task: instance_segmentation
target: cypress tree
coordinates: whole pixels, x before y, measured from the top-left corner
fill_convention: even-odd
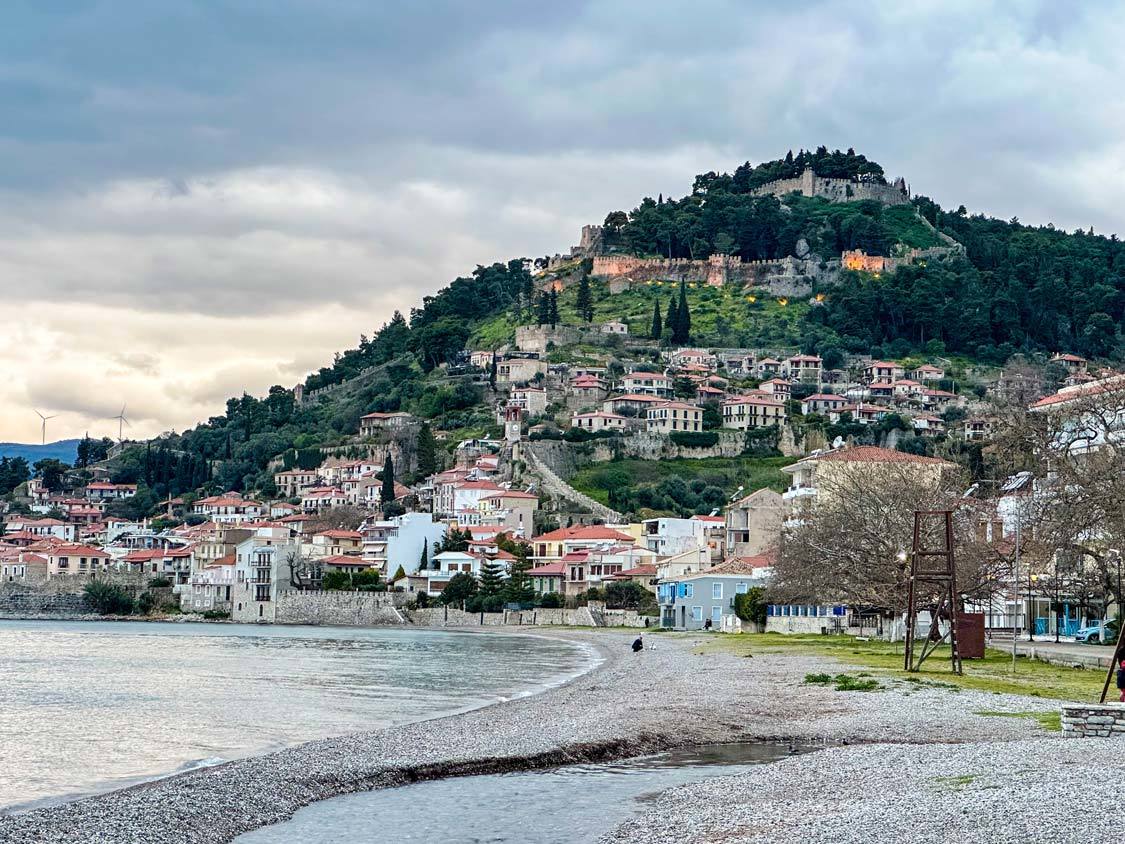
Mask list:
[[[587,323],[593,321],[593,306],[591,290],[588,276],[584,275],[578,285],[576,296],[576,307],[580,318]]]
[[[674,342],[684,344],[688,343],[690,338],[691,322],[690,311],[686,295],[686,283],[681,280],[679,300],[677,310],[675,327]]]
[[[424,422],[419,430],[416,447],[418,471],[420,475],[428,477],[437,471],[436,441],[428,423]]]
[[[651,339],[658,342],[662,337],[663,324],[660,310],[659,301],[655,299],[650,334],[651,332]]]
[[[549,322],[553,329],[559,323],[558,299],[558,292],[552,287],[549,296]]]
[[[540,293],[538,304],[537,323],[541,326],[551,322],[550,297],[549,293],[545,291]]]
[[[664,332],[670,339],[674,337],[677,323],[677,314],[676,301],[674,296],[670,296],[665,315]]]
[[[418,571],[423,571],[427,570],[429,566],[428,551],[428,538],[424,538],[424,544],[418,566]]]
[[[384,510],[386,509],[389,504],[395,500],[394,481],[394,465],[389,450],[388,451],[384,465],[382,476],[381,499],[381,504]]]

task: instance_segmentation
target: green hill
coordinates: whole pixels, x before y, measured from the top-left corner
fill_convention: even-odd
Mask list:
[[[844,273],[817,305],[768,297],[734,288],[687,287],[692,320],[691,343],[722,346],[790,346],[829,357],[846,352],[901,358],[917,352],[1001,365],[1014,352],[1048,353],[1064,349],[1115,362],[1122,357],[1121,327],[1125,301],[1125,248],[1117,239],[971,215],[963,208],[948,212],[923,196],[891,209],[871,201],[834,204],[821,199],[753,195],[755,186],[813,167],[819,175],[883,181],[883,168],[863,156],[822,149],[756,165],[748,163],[731,174],[706,173],[695,178],[691,193],[679,199],[644,198],[632,212],[608,215],[607,248],[644,255],[702,258],[717,250],[747,259],[787,257],[802,238],[821,256],[838,255],[841,249],[862,248],[872,254],[890,254],[896,245],[925,247],[936,244],[935,230],[964,244],[965,254],[880,274]],[[479,267],[421,302],[407,317],[399,314],[307,379],[303,387],[316,399],[297,405],[292,390],[277,385],[264,397],[232,397],[224,412],[184,433],[130,449],[114,464],[115,480],[138,480],[148,489],[141,502],[200,488],[272,491],[270,461],[287,452],[289,461],[318,447],[349,443],[363,412],[408,410],[453,433],[482,432],[494,427],[488,391],[457,374],[467,348],[493,348],[511,340],[516,326],[535,321],[540,294],[524,260]],[[647,337],[655,302],[664,314],[676,285],[655,283],[613,295],[596,280],[592,285],[594,320],[624,319],[634,336]],[[562,323],[577,323],[575,284],[561,294],[558,307]]]

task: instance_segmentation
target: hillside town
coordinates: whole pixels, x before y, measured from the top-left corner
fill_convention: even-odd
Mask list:
[[[872,487],[908,466],[913,487],[937,489],[959,467],[934,453],[933,444],[988,447],[1004,424],[999,404],[1015,395],[1031,414],[1045,416],[1080,401],[1115,395],[1116,375],[1097,372],[1077,354],[1056,353],[1041,370],[1057,380],[1053,393],[1025,365],[967,378],[962,367],[955,379],[943,359],[894,361],[854,355],[827,367],[822,357],[793,351],[620,345],[628,326],[610,322],[592,330],[617,340],[577,362],[559,363],[549,326],[520,328],[515,345],[469,352],[460,371],[494,391],[496,435],[456,441],[405,411],[363,414],[350,441],[297,466],[286,460],[273,472],[270,494],[237,492],[169,497],[154,516],[123,517],[139,485],[110,482],[108,468],[94,464],[81,484],[71,485],[72,473],[31,477],[9,503],[0,544],[0,579],[9,594],[24,588],[79,592],[100,579],[148,600],[148,610],[246,622],[305,620],[279,608],[330,593],[347,593],[393,610],[388,623],[409,623],[408,611],[441,605],[527,623],[526,610],[588,608],[583,621],[684,630],[869,633],[901,636],[893,608],[857,601],[847,588],[804,593],[774,588],[777,559],[853,477]],[[705,512],[622,514],[576,490],[560,477],[559,451],[590,451],[609,467],[625,453],[657,460],[757,453],[783,454],[783,485],[739,489]],[[1118,598],[1078,577],[1065,584],[1044,569],[1025,583],[1014,570],[996,576],[966,607],[984,613],[988,629],[1063,636],[1112,613]],[[992,488],[964,492],[970,531],[1000,558],[1012,556],[1030,498],[1051,496],[1050,479],[1023,472]],[[434,472],[395,471],[401,468],[434,466]]]

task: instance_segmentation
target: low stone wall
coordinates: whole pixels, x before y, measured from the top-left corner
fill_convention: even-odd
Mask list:
[[[471,613],[449,607],[433,607],[422,609],[404,611],[405,615],[410,622],[418,626],[436,627],[509,626],[596,626],[644,628],[646,618],[631,610],[608,610],[600,612],[597,620],[588,607],[569,609],[542,608],[520,611],[507,611],[495,613]],[[649,626],[657,626],[655,618],[648,618]]]
[[[360,626],[401,625],[406,622],[398,607],[406,603],[410,597],[404,593],[383,593],[339,591],[307,592],[292,590],[279,593],[276,604],[276,623],[291,624]]]
[[[1106,703],[1104,704],[1072,704],[1063,706],[1061,722],[1064,737],[1071,738],[1100,737],[1118,737],[1125,736],[1125,703]]]

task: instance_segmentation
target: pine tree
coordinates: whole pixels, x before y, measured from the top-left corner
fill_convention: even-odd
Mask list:
[[[593,306],[591,290],[588,276],[583,275],[578,286],[576,296],[576,308],[581,319],[586,322],[591,322],[593,319]]]
[[[418,571],[424,571],[429,568],[428,547],[428,538],[424,538],[424,543],[419,562]]]
[[[384,465],[382,476],[381,499],[381,504],[384,510],[395,500],[394,473],[394,467],[392,458],[388,449]]]
[[[558,299],[558,291],[552,287],[549,296],[549,322],[553,329],[559,323]]]
[[[505,569],[504,565],[498,561],[491,560],[484,563],[481,567],[479,579],[479,593],[486,597],[500,594],[503,589]]]
[[[673,342],[681,344],[685,344],[689,342],[690,337],[691,323],[690,311],[687,300],[686,291],[686,283],[681,280],[679,302],[677,307],[676,320],[674,327]]]
[[[548,324],[551,320],[550,299],[550,295],[545,291],[540,293],[538,304],[537,322],[540,326]]]
[[[509,565],[509,577],[503,588],[503,594],[506,602],[521,604],[531,604],[535,598],[535,590],[531,579],[527,574],[528,570],[532,567],[531,562],[524,558],[518,558]]]
[[[432,475],[437,471],[437,464],[436,441],[429,424],[424,422],[419,431],[416,446],[418,473],[425,477]]]
[[[660,310],[659,301],[655,299],[651,327],[651,339],[658,342],[661,338],[663,329],[663,324]]]
[[[670,338],[673,338],[676,330],[677,320],[677,314],[676,301],[674,295],[669,298],[665,315],[664,334]]]

